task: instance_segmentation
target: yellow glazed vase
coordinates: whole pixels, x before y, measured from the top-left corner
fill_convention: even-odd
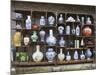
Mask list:
[[[17,33],[16,31],[13,38],[13,42],[14,46],[18,47],[21,46],[21,33],[17,31]]]

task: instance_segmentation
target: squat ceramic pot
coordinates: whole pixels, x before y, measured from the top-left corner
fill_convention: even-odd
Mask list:
[[[36,46],[36,50],[33,54],[32,57],[35,62],[39,62],[42,61],[43,57],[43,54],[40,50],[40,46],[38,45]]]
[[[60,52],[58,55],[58,57],[59,61],[63,61],[65,57],[65,56],[63,52],[61,47]]]
[[[48,51],[46,53],[46,57],[48,60],[48,62],[53,62],[55,58],[56,54],[56,52],[52,49],[54,48],[48,48]]]

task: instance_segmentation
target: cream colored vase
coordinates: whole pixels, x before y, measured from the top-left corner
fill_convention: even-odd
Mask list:
[[[43,57],[43,54],[40,50],[40,46],[38,44],[36,47],[36,52],[33,53],[32,57],[35,62],[39,62],[42,61]]]
[[[65,57],[65,56],[63,52],[61,47],[60,52],[58,55],[58,57],[59,61],[63,61]]]

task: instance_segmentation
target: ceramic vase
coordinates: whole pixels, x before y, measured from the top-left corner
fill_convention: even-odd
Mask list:
[[[86,25],[87,23],[88,25],[92,24],[90,17],[87,17]]]
[[[80,55],[80,59],[83,60],[85,59],[85,54],[84,56],[83,50]]]
[[[36,42],[38,38],[37,32],[35,31],[33,31],[33,34],[31,36],[32,42]]]
[[[48,19],[48,24],[51,26],[53,26],[55,21],[55,18],[53,16],[49,16]]]
[[[59,26],[58,29],[59,34],[61,34],[61,36],[64,32],[64,27],[63,26]]]
[[[59,61],[63,61],[65,57],[64,52],[63,54],[63,49],[61,47],[60,52],[58,55],[58,57]]]
[[[38,45],[36,45],[36,50],[33,54],[32,57],[35,62],[39,62],[42,61],[43,57],[43,54],[40,50],[40,46]]]
[[[56,43],[56,39],[53,35],[53,30],[51,28],[49,31],[49,35],[46,39],[47,44],[50,46],[54,46]]]
[[[58,20],[60,24],[63,24],[64,22],[63,15],[61,13],[60,16]]]
[[[71,60],[71,56],[68,50],[66,57],[66,60],[69,61]]]
[[[75,50],[74,55],[74,60],[78,60],[78,54],[77,50]]]
[[[13,37],[13,44],[16,48],[17,47],[21,46],[21,32],[17,32],[19,31],[15,32],[14,36]]]
[[[45,33],[46,34],[44,30],[41,30],[39,33],[41,40],[41,42],[44,42],[45,37]]]
[[[53,62],[55,58],[56,54],[56,52],[52,49],[54,48],[48,48],[48,51],[46,53],[46,57],[48,61],[49,62]]]
[[[41,16],[40,20],[40,24],[41,26],[45,26],[45,22],[46,24],[44,16]]]
[[[66,34],[69,35],[70,35],[70,26],[68,26],[70,25],[66,26]]]
[[[28,14],[26,21],[26,29],[31,29],[31,18]]]
[[[60,41],[59,39],[59,44],[62,48],[63,47],[65,46],[65,42],[64,37],[61,37]]]
[[[90,60],[92,55],[92,53],[89,47],[86,51],[86,54],[87,60]]]
[[[79,25],[77,25],[76,30],[76,36],[79,36],[80,34],[80,29]]]

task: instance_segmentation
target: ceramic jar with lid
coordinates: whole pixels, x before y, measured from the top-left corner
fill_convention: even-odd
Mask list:
[[[48,51],[46,53],[46,57],[48,61],[49,62],[53,62],[55,58],[56,54],[57,55],[53,48],[48,48]]]
[[[17,31],[17,33],[16,31],[13,37],[13,44],[16,48],[17,47],[21,46],[21,32]]]
[[[36,50],[33,54],[32,57],[35,62],[39,62],[42,61],[43,57],[43,54],[40,50],[40,46],[38,45],[36,45]]]
[[[63,49],[61,47],[60,52],[58,55],[58,57],[59,61],[63,61],[65,57],[64,52],[63,54]]]
[[[44,16],[41,16],[40,21],[40,25],[43,26],[44,26],[46,22],[45,23],[45,19]]]
[[[50,46],[54,46],[56,43],[56,39],[53,35],[53,30],[51,28],[49,31],[49,35],[46,39],[47,44]]]

